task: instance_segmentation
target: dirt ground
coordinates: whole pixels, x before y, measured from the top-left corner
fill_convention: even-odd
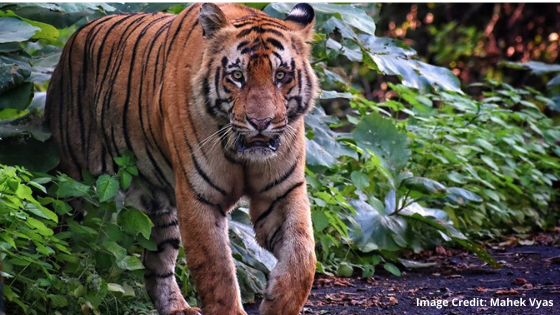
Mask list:
[[[404,269],[401,277],[394,276],[384,271],[378,271],[374,278],[364,279],[317,276],[309,300],[304,308],[303,314],[372,315],[376,314],[389,315],[440,314],[451,315],[474,314],[521,314],[525,315],[540,314],[560,314],[560,246],[557,235],[541,235],[541,239],[520,241],[515,239],[491,246],[490,253],[503,265],[503,269],[494,269],[472,255],[461,250],[446,250],[442,248],[412,256],[413,260],[436,263],[432,267],[420,269]],[[244,306],[249,315],[258,315],[258,303]]]

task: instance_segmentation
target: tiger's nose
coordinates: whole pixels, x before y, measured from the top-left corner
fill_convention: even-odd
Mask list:
[[[251,118],[247,117],[247,121],[256,129],[259,131],[263,131],[265,129],[269,126],[271,121],[272,121],[272,117],[268,117],[263,119],[253,118]]]

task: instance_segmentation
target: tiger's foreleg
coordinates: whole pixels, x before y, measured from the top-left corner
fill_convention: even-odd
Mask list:
[[[275,200],[268,207],[258,201],[251,204],[251,211],[258,242],[274,254],[278,261],[276,266],[269,276],[268,283],[260,309],[260,315],[294,315],[299,314],[306,300],[312,286],[316,265],[313,234],[311,223],[309,203],[306,190],[305,183],[301,182],[293,186],[286,193]]]
[[[221,208],[193,192],[188,186],[177,185],[177,198],[179,218],[179,223],[181,227],[181,233],[188,267],[195,284],[197,292],[201,300],[204,315],[247,315],[243,309],[228,237],[228,227],[227,218]]]

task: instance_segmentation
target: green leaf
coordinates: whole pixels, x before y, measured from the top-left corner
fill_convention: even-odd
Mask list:
[[[119,172],[119,176],[122,189],[124,190],[128,189],[132,181],[132,176],[129,172],[125,171],[121,171],[123,172]]]
[[[39,29],[32,37],[34,39],[43,39],[51,41],[55,41],[59,37],[59,33],[58,29],[51,25],[44,23],[27,19],[20,17],[9,9],[6,13],[0,11],[0,17],[10,17],[17,18]]]
[[[0,95],[0,109],[4,109],[8,108],[20,110],[24,110],[31,101],[32,95],[33,84],[29,82],[25,82],[18,86],[8,90],[1,94]]]
[[[102,246],[118,260],[123,260],[127,253],[126,249],[122,247],[113,240],[107,239],[106,239],[102,242]]]
[[[87,196],[90,192],[90,186],[81,183],[70,178],[66,176],[59,176],[59,186],[56,192],[56,197],[62,198],[73,197],[80,197]]]
[[[362,190],[366,188],[370,185],[368,176],[365,174],[359,171],[353,171],[350,176],[353,182],[357,189]]]
[[[389,262],[385,262],[384,267],[384,269],[396,276],[401,276],[401,271],[393,264]]]
[[[138,258],[134,256],[127,256],[120,260],[116,262],[118,267],[119,267],[126,270],[139,270],[144,269],[143,265],[139,258]]]
[[[353,273],[353,267],[349,264],[346,262],[342,262],[338,265],[337,270],[337,276],[344,277],[351,277]]]
[[[351,93],[345,92],[344,93],[333,91],[322,90],[319,98],[324,100],[329,99],[344,98],[349,99],[353,99],[354,97]]]
[[[488,165],[489,166],[496,171],[499,171],[499,168],[495,163],[490,157],[485,155],[481,155],[480,157],[482,161]]]
[[[94,15],[97,10],[110,11],[116,10],[111,6],[104,3],[20,3],[12,10],[19,16],[35,21],[46,23],[60,29],[65,28],[77,22],[85,17]]]
[[[522,69],[531,70],[532,74],[539,75],[550,72],[560,72],[560,65],[550,64],[543,63],[538,61],[518,62],[503,61],[499,63],[500,66],[504,66],[515,69]]]
[[[125,291],[124,287],[118,284],[114,283],[107,283],[107,287],[110,292],[114,292],[125,293]]]
[[[403,181],[403,186],[411,190],[419,192],[426,195],[434,195],[443,194],[447,193],[446,188],[443,184],[427,178],[419,177],[412,177]]]
[[[17,18],[11,17],[0,17],[0,43],[15,42],[20,42],[28,40],[40,30],[40,28],[31,25]]]
[[[32,217],[27,217],[27,218],[26,222],[29,227],[33,229],[36,229],[38,233],[44,236],[50,236],[54,234],[52,229],[48,228],[44,223]]]
[[[337,123],[338,121],[335,117],[327,116],[321,107],[316,107],[305,117],[306,127],[311,128],[314,135],[312,140],[307,139],[306,159],[308,164],[315,165],[323,165],[329,167],[334,166],[340,156],[348,156],[357,159],[357,153],[347,145],[338,141],[338,139],[341,135],[331,130],[328,124]]]
[[[315,231],[320,232],[322,231],[330,225],[329,219],[327,215],[322,211],[313,211],[312,214],[312,220]]]
[[[99,177],[96,182],[96,187],[100,202],[104,202],[111,199],[115,197],[118,192],[119,188],[119,184],[117,180],[112,176],[105,174]]]
[[[356,211],[357,214],[355,220],[358,225],[358,229],[352,229],[351,237],[354,243],[359,250],[365,253],[381,249],[392,251],[400,249],[400,245],[404,245],[401,238],[398,234],[404,235],[406,228],[406,222],[398,216],[382,215],[370,205],[360,200],[352,200],[350,203]]]
[[[50,220],[56,223],[58,223],[58,217],[55,213],[48,209],[38,204],[29,204],[26,206],[26,210],[38,216],[39,217]]]
[[[24,83],[27,78],[29,78],[31,71],[18,65],[14,64],[0,64],[0,93],[4,92],[13,87],[18,86]]]
[[[417,54],[413,49],[398,44],[392,39],[366,35],[362,35],[359,40],[360,44],[363,48],[363,60],[366,65],[373,69],[387,75],[395,75],[400,77],[403,85],[421,90],[426,90],[430,87],[439,87],[445,90],[454,91],[459,93],[463,93],[460,87],[460,82],[453,72],[446,68],[434,66],[419,61],[411,58]]]
[[[557,76],[550,80],[547,84],[547,88],[549,88],[549,89],[553,87],[558,86],[560,85],[560,75],[557,75]]]
[[[470,202],[480,203],[484,200],[478,195],[465,189],[460,188],[456,187],[447,187],[448,195],[444,197],[444,200],[452,204],[460,205],[464,205]]]
[[[118,221],[124,231],[132,235],[137,235],[139,232],[145,238],[150,239],[151,229],[154,225],[146,214],[136,209],[127,209],[120,212],[118,217]]]
[[[380,160],[382,165],[392,174],[393,178],[396,178],[406,165],[411,154],[411,152],[408,148],[407,136],[406,132],[399,132],[391,120],[387,119],[376,113],[372,113],[364,117],[356,127],[353,132],[353,136],[358,146],[363,149],[368,149],[374,152]]]

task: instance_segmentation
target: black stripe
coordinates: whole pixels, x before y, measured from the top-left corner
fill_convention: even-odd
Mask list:
[[[271,44],[275,47],[280,50],[284,50],[284,46],[277,40],[273,38],[267,38],[265,41]]]
[[[298,94],[301,94],[302,84],[302,74],[301,69],[299,69],[297,70],[298,86]]]
[[[192,148],[188,140],[186,140],[187,144],[188,147],[191,153],[191,157],[193,161],[193,163],[197,172],[206,182],[206,183],[219,192],[223,195],[227,195],[227,192],[223,189],[212,182],[212,181],[209,177],[202,169],[196,158]]]
[[[166,223],[154,226],[155,229],[163,229],[179,225],[177,220],[173,220],[173,221]]]
[[[150,278],[155,277],[161,279],[163,279],[171,277],[175,275],[174,272],[169,272],[164,274],[160,274],[149,272],[145,272],[144,277],[146,278]]]
[[[198,5],[195,4],[191,4],[188,9],[185,13],[183,17],[182,17],[176,30],[171,39],[172,40],[167,40],[166,43],[170,43],[166,53],[166,61],[172,49],[173,44],[176,42],[176,38],[181,31],[184,22],[186,18],[190,16],[190,12]],[[188,34],[187,39],[189,38],[191,33],[194,28],[198,23],[198,18],[191,28]]]
[[[220,73],[221,67],[217,67],[216,69],[215,78],[215,91],[218,99],[219,98],[220,98],[219,88],[220,84]],[[227,62],[227,57],[226,59],[226,64]]]
[[[272,54],[279,59],[280,63],[281,66],[283,64],[283,60],[281,56],[275,51],[273,51]]]
[[[283,224],[285,222],[282,222],[282,224],[277,228],[275,232],[270,235],[272,235],[267,241],[265,245],[267,249],[271,252],[273,252],[275,247],[276,247],[277,242],[282,239],[283,233],[281,233],[283,229]]]
[[[271,213],[279,202],[280,202],[288,196],[292,191],[301,186],[305,183],[303,181],[295,184],[286,191],[285,193],[274,200],[266,211],[261,214],[255,221],[253,225],[253,226],[258,227],[259,223],[271,214]]]
[[[255,26],[248,29],[246,29],[237,34],[236,38],[241,38],[253,32],[256,32],[260,34],[269,33],[275,34],[276,35],[282,38],[285,38],[282,32],[278,31],[274,29],[267,28],[263,28],[260,26]]]
[[[248,42],[250,41],[243,41],[239,43],[237,47],[237,50],[241,50],[243,48],[250,43]]]
[[[260,192],[261,193],[265,192],[285,181],[285,180],[289,178],[294,171],[299,162],[299,157],[298,157],[288,171],[279,178],[271,182],[264,187]]]
[[[192,184],[188,178],[186,171],[183,166],[184,174],[185,178],[188,186],[195,196],[195,198],[199,201],[216,209],[221,215],[225,217],[226,215],[225,211],[222,209],[220,205],[212,203],[203,197],[202,194],[198,193],[194,188]]]
[[[173,238],[169,239],[166,239],[162,241],[157,244],[157,252],[160,253],[166,249],[164,248],[168,245],[172,247],[173,249],[178,250],[179,250],[180,246],[180,240],[177,238]]]

